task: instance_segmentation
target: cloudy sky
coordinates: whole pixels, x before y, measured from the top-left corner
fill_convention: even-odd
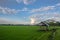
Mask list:
[[[53,19],[57,21],[60,21],[60,0],[0,0],[0,24],[27,24],[34,23],[46,20],[51,19]]]

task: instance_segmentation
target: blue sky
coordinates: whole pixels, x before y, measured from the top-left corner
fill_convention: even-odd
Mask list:
[[[35,23],[46,20],[51,19],[53,19],[57,21],[60,21],[60,0],[0,0],[0,24],[31,24]]]

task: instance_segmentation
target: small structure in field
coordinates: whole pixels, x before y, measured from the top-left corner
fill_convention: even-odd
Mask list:
[[[40,30],[45,31],[49,30],[49,26],[46,22],[42,22],[38,24],[40,26]]]

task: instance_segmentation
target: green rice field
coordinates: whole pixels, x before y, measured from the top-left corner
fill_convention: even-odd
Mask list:
[[[51,36],[51,31],[45,31],[47,32],[43,31],[38,31],[40,27],[38,26],[0,26],[0,40],[50,40],[49,37],[50,34]],[[60,28],[58,28],[56,32],[55,39],[56,40],[60,40]],[[57,27],[58,27],[58,26],[57,25]]]

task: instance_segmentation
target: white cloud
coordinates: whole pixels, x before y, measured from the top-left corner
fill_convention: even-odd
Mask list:
[[[16,11],[16,9],[6,8],[0,6],[0,13],[9,14],[14,14],[20,12],[18,13],[23,12],[34,13],[41,12],[48,11],[56,9],[57,6],[55,5],[56,6],[50,6],[42,7],[35,9],[31,9],[31,10],[25,7],[21,9],[17,9]],[[57,5],[60,5],[59,2]]]
[[[16,0],[17,3],[21,3],[23,1],[21,0]]]
[[[48,6],[42,7],[35,9],[30,10],[29,14],[30,13],[34,13],[41,12],[53,10],[57,8],[59,5],[60,7],[60,3],[55,4],[57,5],[52,6]]]
[[[11,18],[0,17],[0,24],[30,24],[29,21],[19,20],[9,19]]]
[[[38,22],[44,21],[50,19],[54,19],[56,21],[60,21],[60,14],[58,12],[55,12],[51,13],[46,13],[38,14],[34,14],[29,17],[31,19],[32,17],[35,21],[35,23],[40,23]]]
[[[35,23],[35,19],[33,18],[29,19],[31,20],[31,24],[34,24]]]
[[[26,4],[27,5],[32,3],[36,1],[34,0],[23,0],[24,4]]]
[[[9,14],[15,14],[19,12],[19,13],[22,12],[26,12],[33,13],[45,11],[52,10],[56,7],[54,6],[46,6],[48,7],[44,7],[36,9],[31,9],[31,10],[25,7],[21,9],[16,9],[18,10],[9,8],[0,7],[0,13]]]
[[[56,6],[60,6],[60,3],[57,3]]]
[[[9,20],[11,19],[3,18],[0,17],[0,24],[20,24],[20,22],[15,20],[16,21]]]
[[[19,11],[31,11],[27,8],[25,7],[21,10]]]
[[[37,0],[15,0],[18,2],[16,3],[21,3],[22,2],[26,5],[30,4],[35,2]]]
[[[16,9],[18,10],[9,8],[0,7],[0,13],[7,14],[14,14],[22,12],[29,12],[30,10],[29,9],[25,7],[21,9]]]
[[[0,7],[0,13],[9,14],[14,14],[19,12],[20,10],[13,9],[7,8]]]
[[[46,6],[48,7],[44,7],[36,9],[32,9],[31,12],[31,13],[40,12],[45,11],[52,10],[56,7],[54,6]]]

